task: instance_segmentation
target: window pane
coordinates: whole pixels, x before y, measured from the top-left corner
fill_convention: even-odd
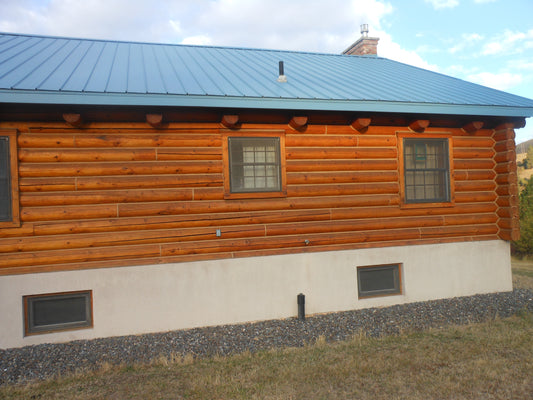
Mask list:
[[[9,142],[9,137],[0,137],[0,221],[10,221],[12,217],[11,202],[11,180],[10,165]]]
[[[391,265],[370,267],[360,267],[357,269],[358,281],[358,289],[360,297],[393,294],[401,293],[399,273],[399,264],[395,264]]]
[[[405,197],[407,202],[440,202],[449,201],[450,195],[449,181],[448,148],[448,143],[447,139],[404,139],[404,173]]]
[[[261,138],[231,137],[227,139],[229,144],[230,178],[230,184],[231,192],[246,192],[277,191],[281,190],[280,171],[281,166],[280,159],[280,143],[279,138]]]

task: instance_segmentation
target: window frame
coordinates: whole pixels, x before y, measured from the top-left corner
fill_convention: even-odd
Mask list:
[[[400,208],[421,208],[444,207],[453,207],[455,203],[454,167],[453,162],[453,142],[452,135],[447,133],[440,133],[436,134],[426,133],[422,134],[404,133],[397,133],[398,141],[399,174],[400,180]],[[416,201],[408,200],[406,194],[405,170],[404,143],[405,139],[413,139],[422,141],[427,140],[439,139],[447,141],[448,157],[448,183],[449,199],[446,201],[435,200],[437,201]]]
[[[17,130],[9,129],[0,129],[0,137],[6,137],[9,143],[8,149],[9,153],[9,167],[10,169],[9,174],[10,180],[8,185],[11,196],[11,218],[4,220],[0,220],[0,228],[19,227],[20,225],[19,198],[18,164],[17,141]]]
[[[285,132],[262,132],[231,132],[223,133],[223,154],[224,196],[225,199],[241,199],[264,198],[287,197],[286,180],[286,164],[285,141]],[[236,192],[232,192],[231,187],[231,171],[229,147],[230,138],[278,138],[279,142],[279,154],[280,190],[264,191]]]
[[[395,296],[403,294],[403,264],[399,263],[392,263],[388,264],[358,266],[356,269],[358,298],[361,299],[379,297]],[[389,269],[394,269],[394,288],[369,291],[370,290],[361,291],[361,272],[370,270],[372,269],[378,271]]]
[[[92,290],[84,290],[80,291],[49,293],[23,296],[24,328],[24,336],[28,336],[76,330],[93,328],[93,299]],[[76,297],[82,297],[86,299],[86,319],[82,321],[69,322],[45,325],[35,326],[33,323],[33,310],[32,306],[35,301],[42,300],[65,299],[73,298]]]

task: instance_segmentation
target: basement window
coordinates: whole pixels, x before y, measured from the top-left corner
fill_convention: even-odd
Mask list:
[[[366,266],[357,267],[358,294],[360,298],[391,295],[401,294],[401,271],[400,264],[390,264],[388,265]]]
[[[84,291],[23,296],[25,327],[25,335],[49,333],[59,331],[71,330],[89,328],[93,326],[92,310],[92,290]]]
[[[265,136],[226,136],[225,141],[224,161],[225,177],[225,198],[277,197],[285,195],[285,184],[284,136],[277,134]]]

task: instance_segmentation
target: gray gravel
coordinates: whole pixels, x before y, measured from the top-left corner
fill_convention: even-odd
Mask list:
[[[148,363],[161,357],[186,356],[203,357],[282,347],[298,347],[314,342],[322,335],[328,342],[348,339],[361,332],[373,337],[396,334],[402,331],[418,331],[455,324],[460,325],[511,316],[525,309],[533,312],[533,290],[518,289],[509,292],[414,303],[382,308],[375,308],[311,316],[302,321],[296,318],[184,330],[161,333],[76,341],[67,343],[38,345],[0,351],[0,384],[17,383],[44,379],[60,374],[65,374],[81,370],[100,369],[103,363],[119,364]]]

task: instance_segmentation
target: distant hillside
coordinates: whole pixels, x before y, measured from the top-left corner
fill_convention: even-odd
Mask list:
[[[525,142],[518,144],[517,144],[516,148],[516,152],[517,154],[526,153],[529,146],[533,146],[533,139],[532,139]]]

